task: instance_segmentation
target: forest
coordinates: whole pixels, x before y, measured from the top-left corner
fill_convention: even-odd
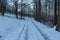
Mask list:
[[[34,17],[35,20],[41,23],[43,23],[43,24],[51,27],[56,26],[56,30],[59,31],[60,31],[60,16],[59,18],[60,14],[59,15],[60,11],[60,4],[59,6],[60,2],[59,0],[7,0],[3,1],[5,0],[0,0],[0,13],[3,17],[5,13],[5,12],[12,13],[17,16],[16,17],[18,20],[19,18],[18,15],[22,17],[20,19],[23,19],[23,16]]]

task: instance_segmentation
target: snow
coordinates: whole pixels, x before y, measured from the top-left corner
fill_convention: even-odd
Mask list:
[[[40,30],[44,33],[45,33],[46,37],[48,34],[49,39],[52,40],[60,40],[60,32],[55,31],[55,28],[49,28],[49,27],[38,22],[34,21],[34,22]],[[41,26],[41,27],[40,28],[40,26]]]
[[[25,17],[25,20],[19,20],[14,17],[16,16],[14,15],[11,16],[15,18],[11,18],[10,18],[6,16],[11,14],[5,14],[5,16],[0,16],[0,36],[1,36],[0,40],[60,40],[60,32],[55,31],[55,28],[49,28],[48,26],[44,25],[41,23],[34,20],[34,18]]]

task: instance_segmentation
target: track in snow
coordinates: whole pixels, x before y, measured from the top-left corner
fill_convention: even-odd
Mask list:
[[[9,27],[6,33],[2,39],[3,40],[50,40],[46,34],[41,30],[40,30],[36,24],[31,20],[26,20],[26,22],[18,24],[20,26],[15,27],[17,26],[15,26],[12,28]]]
[[[50,40],[47,35],[48,34],[46,34],[40,29],[38,27],[32,20],[31,21],[34,25],[35,27],[43,37],[45,40]]]

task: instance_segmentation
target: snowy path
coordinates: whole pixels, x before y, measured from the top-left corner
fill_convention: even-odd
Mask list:
[[[8,33],[8,35],[3,39],[6,40],[45,40],[43,36],[40,34],[38,30],[37,31],[34,25],[31,21],[30,21],[22,25],[21,23],[22,26],[21,27],[17,27],[12,31]]]
[[[34,30],[38,29],[36,30],[42,35],[45,40],[50,40],[47,35],[47,34],[44,33],[35,23],[36,22],[31,21],[34,25],[36,29]]]
[[[46,32],[44,32],[45,28],[47,30],[47,28],[50,32],[50,28],[46,27],[46,26],[41,24],[37,22],[32,18],[30,18],[26,17],[25,20],[19,20],[5,17],[0,16],[0,20],[1,18],[0,23],[0,36],[2,36],[0,39],[1,40],[53,40],[55,39],[51,39],[50,34],[49,37],[47,33],[48,33],[48,30],[46,34]]]

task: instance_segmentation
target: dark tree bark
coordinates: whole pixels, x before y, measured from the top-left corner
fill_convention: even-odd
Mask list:
[[[36,7],[36,11],[35,15],[34,15],[36,20],[40,21],[41,19],[40,20],[41,14],[40,16],[41,10],[41,1],[39,0],[35,0]]]
[[[57,23],[57,0],[55,0],[54,5],[54,10],[55,15],[54,18],[55,16],[54,21],[55,19],[54,24],[55,26]]]
[[[22,13],[23,10],[23,6],[22,8],[23,5],[22,4],[23,0],[21,0],[21,18],[22,20],[23,11]]]
[[[1,6],[2,10],[2,14],[1,14],[3,17],[6,9],[6,6],[3,1]]]
[[[58,13],[57,22],[56,31],[59,31],[60,33],[60,0],[57,0],[57,11],[58,9],[57,15]]]
[[[17,1],[15,1],[15,14],[17,19],[18,17],[18,10],[17,12],[18,6]]]

